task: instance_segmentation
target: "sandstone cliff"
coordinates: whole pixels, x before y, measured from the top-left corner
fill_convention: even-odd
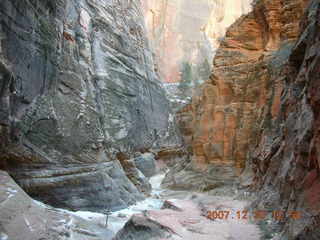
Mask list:
[[[197,165],[220,164],[234,166],[238,169],[244,168],[248,150],[255,142],[260,129],[268,125],[272,117],[275,117],[279,108],[279,104],[282,87],[281,78],[277,75],[281,69],[281,65],[285,63],[289,56],[291,47],[298,34],[298,28],[303,10],[303,1],[258,1],[255,5],[253,11],[247,15],[242,17],[229,28],[223,41],[215,56],[213,74],[210,78],[193,97],[193,103],[187,106],[179,113],[186,142],[192,145],[193,160]],[[267,116],[262,124],[258,119]]]
[[[213,7],[211,11],[210,16],[207,21],[205,28],[205,32],[209,39],[213,48],[214,54],[224,37],[227,30],[239,17],[250,12],[252,0],[243,0],[239,1],[229,0],[213,0]]]
[[[214,59],[214,73],[210,78],[193,97],[193,102],[178,113],[180,124],[185,140],[190,146],[193,168],[212,169],[223,169],[223,171],[209,172],[221,180],[227,177],[231,180],[242,174],[239,179],[242,186],[246,186],[257,194],[253,205],[254,209],[280,210],[288,214],[292,211],[298,211],[300,218],[294,219],[287,216],[272,230],[282,232],[275,239],[319,239],[318,221],[320,196],[319,189],[319,91],[319,60],[318,56],[319,42],[319,23],[320,5],[319,1],[289,0],[275,0],[267,1],[261,0],[255,2],[253,11],[240,19],[229,28]],[[179,179],[186,183],[186,174]],[[231,171],[235,174],[224,174]]]
[[[154,69],[154,61],[147,41],[143,15],[140,1],[109,1],[83,0],[79,1],[59,0],[50,1],[4,0],[0,3],[0,132],[1,155],[0,168],[8,171],[31,196],[56,206],[75,209],[88,209],[101,210],[107,207],[112,209],[124,207],[143,197],[127,177],[116,157],[116,153],[123,153],[130,157],[136,152],[149,150],[158,138],[167,134],[169,110],[168,102],[158,76]]]
[[[254,206],[259,207],[264,206],[270,209],[279,209],[286,212],[297,211],[300,215],[299,219],[286,218],[281,226],[282,233],[281,237],[286,239],[315,240],[320,238],[319,224],[320,204],[319,147],[319,62],[319,28],[320,6],[319,1],[314,0],[309,2],[308,8],[301,22],[299,36],[291,51],[288,62],[279,74],[283,88],[279,109],[275,117],[271,119],[269,127],[264,129],[250,152],[251,165],[254,171],[254,180],[251,186],[253,190],[258,191],[258,196]]]
[[[250,4],[252,0],[184,0],[147,0],[143,2],[149,38],[154,49],[158,65],[158,70],[166,82],[178,82],[184,78],[183,74],[185,66],[190,66],[192,70],[192,81],[196,84],[207,80],[210,73],[212,58],[219,44],[219,39],[224,36],[226,29],[241,15],[247,13],[250,9]]]

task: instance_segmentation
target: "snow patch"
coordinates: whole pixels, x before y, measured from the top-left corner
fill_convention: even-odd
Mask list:
[[[86,211],[78,211],[73,213],[73,215],[75,215],[86,220],[94,223],[98,225],[105,226],[106,221],[106,217],[108,217],[104,214],[98,213]]]
[[[8,195],[7,199],[8,199],[14,196],[15,194],[16,192],[17,194],[17,190],[11,188],[7,188],[6,191],[6,192]]]
[[[79,21],[81,26],[86,30],[88,30],[91,18],[87,11],[83,9],[82,9],[80,13],[80,17]]]
[[[24,216],[24,221],[25,219],[26,224],[32,233],[34,230],[32,227],[32,226],[27,218]]]

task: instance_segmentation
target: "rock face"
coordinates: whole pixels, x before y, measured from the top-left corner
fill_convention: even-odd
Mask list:
[[[91,221],[88,221],[78,216],[74,213],[52,208],[31,199],[10,177],[7,173],[0,171],[0,240],[19,240],[23,239],[28,240],[42,239],[51,240],[62,240],[66,239],[75,240],[107,240],[112,238],[113,233],[104,226],[105,222],[101,225],[96,224]]]
[[[279,210],[285,212],[286,216],[280,223],[281,235],[274,239],[305,240],[319,239],[320,233],[318,229],[320,209],[319,174],[319,49],[319,31],[320,1],[289,0],[273,0],[269,1],[257,0],[252,12],[241,18],[230,27],[216,54],[214,62],[214,73],[210,78],[193,97],[193,102],[178,113],[182,132],[186,142],[190,144],[193,166],[205,169],[212,167],[217,168],[222,166],[226,169],[234,169],[236,173],[242,172],[240,183],[245,186],[250,186],[252,191],[257,191],[257,198],[253,205],[256,209]],[[295,219],[289,216],[291,211],[297,211],[299,216]],[[226,177],[220,174],[221,179]]]
[[[208,20],[208,22],[205,27],[205,32],[209,39],[213,47],[214,53],[218,48],[225,35],[226,32],[230,25],[232,25],[238,18],[244,14],[246,14],[251,10],[251,6],[252,0],[242,0],[238,1],[228,0],[216,0],[211,2],[213,2],[213,6],[212,11]]]
[[[193,158],[193,163],[199,167],[205,167],[210,164],[235,168],[238,173],[244,168],[249,147],[254,145],[259,134],[259,129],[267,127],[272,117],[276,116],[279,106],[280,96],[282,88],[281,79],[278,75],[281,70],[281,66],[286,62],[290,53],[290,49],[298,33],[298,26],[303,10],[303,1],[286,1],[274,0],[272,1],[257,1],[252,12],[242,17],[228,29],[225,37],[217,51],[214,61],[214,70],[210,80],[203,84],[193,97],[192,103],[180,111],[178,115],[182,132],[185,136],[185,141],[191,145]],[[259,117],[263,117],[265,121],[260,121]]]
[[[241,15],[247,13],[250,9],[251,0],[149,0],[143,1],[148,33],[157,58],[158,69],[166,82],[173,82],[186,81],[184,74],[186,67],[191,69],[192,80],[195,84],[207,80],[210,73],[212,58],[219,44],[218,39],[224,36],[225,30]]]
[[[319,101],[320,97],[319,90],[319,69],[320,63],[319,59],[320,37],[319,27],[320,7],[319,1],[310,1],[308,8],[301,22],[299,37],[291,51],[288,62],[283,69],[281,76],[283,80],[283,90],[281,95],[280,110],[270,123],[270,127],[263,131],[251,156],[255,177],[252,186],[259,193],[256,203],[258,207],[263,205],[272,208],[280,209],[286,211],[297,211],[301,216],[298,220],[289,218],[284,221],[282,237],[289,239],[310,240],[320,239],[319,222],[320,200],[319,153],[320,149],[319,140]]]
[[[112,208],[124,207],[143,197],[126,177],[119,163],[114,161],[117,151],[129,154],[150,148],[157,139],[167,133],[169,110],[169,106],[155,70],[153,59],[146,36],[140,1],[109,1],[83,0],[74,2],[69,0],[37,1],[3,0],[0,4],[0,134],[1,153],[0,168],[6,169],[31,196],[56,206],[77,209],[103,209],[105,202],[109,202]]]
[[[156,164],[154,155],[151,153],[146,153],[144,154],[143,154],[134,159],[134,161],[138,169],[147,177],[151,177],[156,174]]]
[[[260,238],[258,227],[247,221],[242,221],[236,220],[236,216],[233,220],[230,213],[230,218],[221,220],[217,219],[213,221],[207,217],[207,209],[223,209],[232,211],[245,205],[241,202],[225,198],[220,199],[206,195],[206,196],[191,200],[167,200],[163,205],[161,210],[146,211],[142,214],[137,214],[133,215],[123,228],[116,235],[114,240],[161,240],[165,239],[172,240],[182,239],[187,240],[192,240],[196,239],[203,240],[215,239],[220,240],[228,239],[249,240],[256,240]]]

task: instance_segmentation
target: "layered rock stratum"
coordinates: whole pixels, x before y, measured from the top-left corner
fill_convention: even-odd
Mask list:
[[[214,229],[202,210],[223,208],[234,209],[236,201],[212,199],[212,205],[204,205],[209,195],[234,195],[236,185],[253,193],[254,199],[250,206],[254,209],[271,211],[280,210],[287,214],[294,211],[301,216],[293,218],[286,216],[276,225],[266,223],[273,240],[316,240],[320,238],[318,227],[320,210],[319,143],[319,28],[320,0],[255,0],[251,12],[241,17],[226,30],[233,20],[249,10],[249,1],[173,1],[133,0],[111,1],[83,0],[76,1],[64,0],[1,0],[0,6],[0,168],[10,174],[0,171],[0,239],[110,239],[112,234],[101,221],[106,221],[105,215],[97,215],[99,223],[88,221],[73,212],[51,207],[33,200],[27,195],[56,207],[77,210],[103,211],[124,208],[144,198],[143,193],[150,193],[151,187],[147,179],[156,173],[156,159],[171,168],[162,185],[172,188],[207,192],[201,202],[195,204],[198,195],[192,195],[190,201],[166,202],[160,211],[146,211],[132,217],[117,235],[115,239],[164,238],[208,239],[217,230],[221,239],[232,238],[238,234],[234,227]],[[170,82],[174,82],[193,71],[191,66],[207,61],[214,54],[213,75],[194,94],[189,104],[177,95],[177,85],[167,85],[168,93],[174,93],[170,102],[177,114],[173,115],[159,76]],[[175,129],[175,118],[179,124],[185,146],[180,146],[179,131]],[[183,73],[178,63],[186,64],[188,71]],[[145,29],[144,15],[146,16],[148,30]],[[179,103],[188,104],[180,109]],[[241,202],[235,207],[244,208]],[[243,234],[240,239],[250,239]]]
[[[115,209],[125,207],[144,197],[127,177],[117,153],[121,153],[132,159],[135,152],[146,152],[163,136],[168,136],[169,105],[154,66],[154,61],[147,38],[142,10],[141,1],[100,1],[92,0],[82,1],[59,0],[49,1],[5,0],[0,2],[0,134],[1,152],[0,168],[9,172],[25,191],[35,198],[58,207],[73,209],[101,210],[108,208]]]
[[[272,118],[276,116],[280,107],[280,97],[283,85],[279,76],[280,67],[288,60],[290,51],[299,32],[299,25],[303,10],[303,1],[275,1],[256,1],[253,11],[237,20],[228,30],[215,56],[213,73],[208,81],[202,85],[193,97],[192,103],[180,111],[179,115],[186,142],[192,145],[193,161],[199,165],[216,164],[234,165],[238,169],[244,169],[248,150],[255,142],[260,131],[268,125]],[[265,121],[258,121],[263,117]]]
[[[281,238],[309,240],[315,240],[320,238],[319,223],[320,206],[319,147],[319,42],[319,28],[320,6],[319,1],[304,1],[308,7],[301,21],[298,38],[292,48],[287,62],[279,75],[283,86],[279,106],[279,110],[275,116],[271,118],[270,125],[263,130],[250,154],[254,173],[254,177],[251,188],[259,193],[257,199],[253,206],[259,207],[264,206],[270,209],[280,209],[286,212],[295,211],[299,212],[300,218],[296,219],[289,218],[283,221]]]
[[[180,176],[177,185],[188,182],[187,171],[191,169],[203,169],[209,174],[214,174],[218,180],[225,182],[225,178],[236,181],[256,193],[256,199],[252,205],[257,209],[264,209],[269,211],[282,210],[286,215],[274,230],[281,233],[273,239],[319,239],[318,223],[319,209],[319,178],[318,109],[319,95],[318,88],[319,8],[319,1],[290,0],[273,0],[269,1],[259,0],[253,4],[253,11],[237,20],[228,30],[215,56],[213,73],[211,77],[193,97],[193,101],[178,113],[181,129],[192,156],[191,164],[181,164],[185,173]],[[293,210],[300,216],[294,219],[287,216]],[[223,170],[208,173],[210,168]],[[235,174],[224,174],[231,171]]]
[[[0,171],[0,240],[22,240],[20,239],[30,240],[40,239],[45,240],[63,240],[67,239],[74,240],[110,240],[114,234],[106,228],[106,216],[102,214],[94,214],[86,212],[71,212],[64,210],[55,208],[45,205],[30,198],[14,181],[7,173]]]

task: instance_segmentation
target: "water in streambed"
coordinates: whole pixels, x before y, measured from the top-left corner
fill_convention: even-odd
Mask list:
[[[152,187],[152,191],[149,197],[144,200],[140,202],[137,202],[136,204],[124,209],[114,212],[109,216],[108,221],[108,228],[114,232],[115,233],[119,231],[125,224],[130,218],[133,214],[140,213],[146,210],[153,210],[160,209],[163,203],[163,201],[160,197],[160,195],[163,190],[161,187],[161,183],[164,177],[165,177],[165,173],[162,173],[151,177],[149,181]]]
[[[168,227],[178,234],[171,239],[180,239],[191,240],[195,239],[212,240],[264,240],[261,236],[258,226],[246,219],[238,219],[237,212],[241,211],[241,218],[244,217],[242,212],[249,202],[234,199],[232,196],[214,196],[207,193],[197,193],[186,191],[175,191],[161,188],[161,182],[166,174],[160,174],[151,178],[150,182],[152,186],[152,192],[150,197],[126,209],[115,212],[109,217],[108,228],[116,233],[123,227],[133,214],[142,212],[145,210],[157,210],[161,208],[165,200],[169,199],[176,206],[184,210],[182,211],[173,211],[172,213],[164,211],[153,211],[149,212],[150,218],[154,219],[160,224]],[[205,210],[216,210],[229,211],[230,215],[228,219],[217,219],[213,221],[208,219],[202,215],[199,206],[205,206]]]
[[[149,197],[142,201],[125,209],[111,213],[108,219],[108,224],[107,228],[116,234],[134,214],[141,213],[147,210],[160,210],[165,200],[169,199],[170,202],[183,211],[176,211],[165,210],[157,211],[148,211],[148,216],[158,222],[159,224],[169,228],[175,233],[170,239],[174,240],[177,239],[191,240],[195,239],[204,240],[266,240],[266,238],[262,237],[258,226],[250,221],[242,218],[244,218],[242,210],[247,206],[248,202],[241,200],[236,200],[235,197],[222,195],[218,196],[207,193],[194,193],[196,192],[170,190],[161,188],[161,183],[166,173],[162,173],[151,177],[149,181],[152,186],[152,191]],[[210,220],[202,214],[202,210],[208,211],[228,211],[231,215],[226,219],[220,219]],[[76,212],[77,215],[92,221],[96,218],[92,213],[88,215],[86,212]],[[238,218],[237,211],[241,211],[241,219]]]

